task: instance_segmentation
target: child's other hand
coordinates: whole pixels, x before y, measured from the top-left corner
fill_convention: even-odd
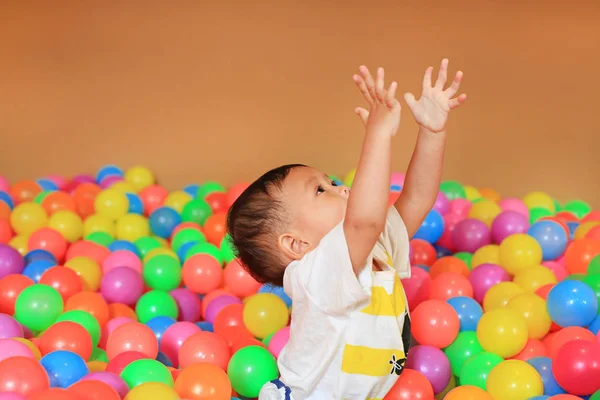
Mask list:
[[[423,81],[423,91],[419,100],[416,100],[413,94],[409,93],[405,93],[405,99],[417,123],[424,128],[432,132],[437,133],[444,130],[450,110],[459,106],[464,103],[467,97],[465,93],[455,98],[452,97],[458,92],[463,75],[462,71],[458,71],[450,87],[444,90],[444,86],[447,80],[448,59],[443,59],[440,68],[437,80],[433,87],[431,80],[433,66],[426,69]]]
[[[375,82],[366,66],[361,66],[359,69],[360,75],[354,75],[353,79],[362,93],[369,106],[369,110],[359,107],[354,110],[360,117],[367,129],[367,133],[372,132],[380,132],[392,136],[396,134],[400,121],[401,105],[395,97],[397,86],[397,82],[392,82],[387,90],[384,88],[384,72],[383,68],[378,68]]]

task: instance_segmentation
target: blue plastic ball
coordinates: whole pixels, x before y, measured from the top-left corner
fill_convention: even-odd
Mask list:
[[[48,353],[40,359],[40,363],[47,373],[50,380],[50,387],[66,388],[77,382],[86,375],[89,374],[89,369],[82,357],[75,353],[63,350],[59,350]]]
[[[582,282],[575,280],[565,280],[556,284],[550,291],[548,295],[546,304],[548,312],[552,320],[561,327],[577,326],[582,327],[588,326],[596,317],[598,313],[598,300],[594,292],[589,286]]]
[[[26,264],[29,264],[35,261],[44,260],[54,262],[56,265],[57,261],[53,254],[46,250],[40,249],[35,249],[30,251],[25,255],[24,260]]]
[[[114,165],[106,165],[99,169],[99,170],[96,175],[96,182],[99,183],[106,178],[110,176],[118,176],[123,177],[124,175],[122,169]]]
[[[164,333],[170,326],[176,323],[175,319],[165,316],[158,316],[149,320],[146,324],[153,332],[155,335],[160,346],[161,339]]]
[[[52,181],[47,179],[40,179],[35,182],[42,188],[43,191],[56,191],[59,189],[57,185]]]
[[[566,232],[557,222],[549,220],[541,220],[534,223],[528,230],[527,234],[533,237],[541,246],[543,259],[545,261],[558,259],[563,254],[566,249],[569,239]]]
[[[149,220],[151,231],[156,235],[163,238],[168,238],[176,227],[181,223],[181,218],[179,214],[173,209],[169,207],[160,207],[153,212],[150,216]]]
[[[430,271],[430,267],[427,266],[422,264],[415,264],[417,265],[413,265],[427,272],[428,274]]]
[[[173,365],[171,361],[167,355],[162,352],[158,352],[156,359],[158,361],[164,365],[168,367],[172,367]]]
[[[447,303],[453,307],[457,314],[460,322],[460,331],[476,331],[478,323],[483,314],[482,307],[472,298],[464,296],[458,296],[447,300]]]
[[[437,254],[437,258],[439,259],[443,257],[450,256],[454,253],[453,252],[445,247],[436,244],[434,247],[435,249]]]
[[[570,221],[566,223],[569,230],[570,239],[573,240],[576,229],[579,227],[580,223],[575,221]]]
[[[541,357],[535,357],[528,360],[527,361],[530,365],[534,367],[539,374],[542,380],[544,389],[544,395],[550,396],[567,393],[561,388],[554,377],[552,371],[552,360],[548,357]]]
[[[285,293],[282,287],[272,285],[267,283],[262,285],[258,292],[261,293],[272,293],[276,295],[282,299],[288,308],[292,305],[292,301],[290,297]]]
[[[597,315],[593,321],[590,324],[587,329],[591,331],[594,335],[598,335],[598,332],[600,332],[600,315]]]
[[[413,239],[422,239],[432,244],[438,241],[442,235],[444,231],[444,222],[443,218],[439,212],[435,210],[431,210],[427,215],[425,219],[418,230],[413,237]]]
[[[9,207],[11,209],[15,208],[14,207],[14,203],[11,197],[8,193],[1,191],[0,192],[0,201],[4,201]]]
[[[213,324],[211,322],[205,321],[200,321],[195,324],[203,330],[203,331],[214,332]]]
[[[39,281],[44,272],[53,267],[57,265],[56,262],[45,260],[38,260],[32,262],[25,267],[22,274],[34,281],[34,283],[39,283]]]
[[[177,252],[177,254],[181,262],[184,262],[186,259],[186,255],[188,250],[200,242],[195,241],[193,242],[188,242],[181,245]]]
[[[140,253],[137,247],[132,243],[128,241],[124,240],[114,240],[113,242],[109,244],[108,249],[112,252],[114,252],[120,250],[127,250],[135,254],[139,257],[140,257]]]
[[[145,214],[144,213],[144,208],[143,203],[137,194],[131,193],[126,193],[129,203],[129,207],[128,212],[131,213],[141,215]]]
[[[195,198],[197,193],[200,186],[201,185],[195,184],[191,184],[184,187],[183,191],[187,193],[194,198]]]

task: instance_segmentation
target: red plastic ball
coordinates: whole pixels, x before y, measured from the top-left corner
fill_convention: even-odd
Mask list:
[[[14,315],[15,311],[15,303],[18,296],[25,288],[34,284],[34,283],[31,279],[24,275],[18,274],[12,274],[0,279],[0,313],[11,315]]]
[[[437,260],[437,253],[434,247],[428,242],[424,240],[420,239],[414,239],[410,241],[410,248],[411,252],[410,257],[410,262],[412,266],[416,264],[430,266]]]
[[[58,291],[65,302],[72,296],[82,291],[83,285],[81,279],[74,270],[61,266],[55,266],[44,272],[40,279],[39,283],[53,287]]]
[[[45,355],[53,351],[60,350],[66,350],[80,355],[84,360],[88,360],[91,355],[93,347],[92,338],[85,328],[79,324],[68,321],[61,321],[50,326],[40,337],[40,341],[39,348],[42,354]]]
[[[62,261],[67,250],[67,241],[59,232],[51,228],[45,227],[38,230],[32,233],[28,240],[28,250],[41,249],[45,250],[53,254],[58,261]]]

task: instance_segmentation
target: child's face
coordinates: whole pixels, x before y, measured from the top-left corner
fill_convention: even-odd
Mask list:
[[[298,167],[293,169],[285,179],[282,189],[282,198],[291,217],[290,231],[297,239],[306,243],[305,250],[309,251],[318,245],[321,239],[338,224],[344,219],[350,190],[344,186],[334,186],[328,176],[322,172],[312,167]]]

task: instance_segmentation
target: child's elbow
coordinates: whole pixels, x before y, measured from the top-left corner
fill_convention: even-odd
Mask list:
[[[372,219],[354,219],[350,218],[345,220],[344,225],[344,230],[351,230],[356,232],[360,232],[362,235],[367,236],[379,237],[379,236],[385,227],[385,219],[380,220]]]

